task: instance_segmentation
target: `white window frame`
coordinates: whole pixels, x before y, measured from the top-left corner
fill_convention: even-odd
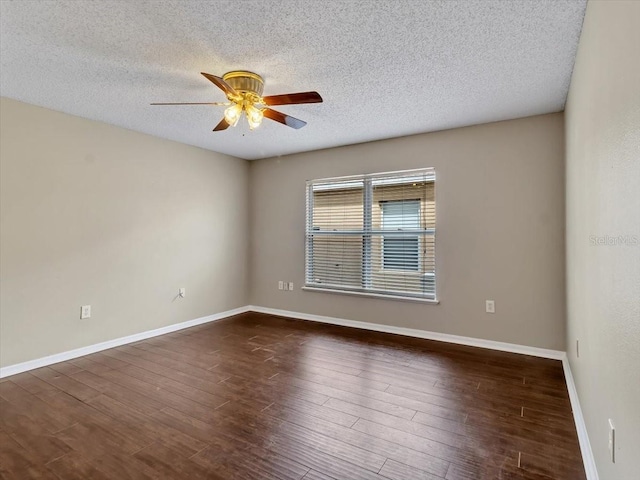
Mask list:
[[[372,229],[372,207],[373,185],[385,185],[402,184],[412,180],[419,181],[436,181],[434,168],[421,169],[342,177],[338,177],[307,181],[306,192],[307,203],[306,209],[305,285],[302,290],[400,300],[404,300],[438,304],[437,293],[437,264],[435,272],[421,272],[419,268],[414,275],[435,277],[434,293],[429,295],[405,292],[401,294],[373,289],[371,272],[372,264],[372,250],[371,243],[372,235],[384,235],[383,229],[377,230]],[[318,233],[332,235],[332,232],[319,232],[313,230],[313,206],[314,190],[318,191],[348,188],[349,184],[357,188],[363,187],[363,231],[362,288],[324,286],[312,281],[313,274],[310,270],[313,252],[313,239]],[[419,229],[420,234],[432,235],[436,243],[436,227]],[[361,232],[343,231],[339,234],[352,234]],[[413,273],[407,270],[395,270],[407,274]],[[403,175],[401,179],[387,177]],[[420,245],[418,251],[421,256]]]

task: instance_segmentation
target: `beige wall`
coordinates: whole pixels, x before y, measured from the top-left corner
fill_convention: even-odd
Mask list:
[[[4,366],[220,312],[247,304],[248,202],[248,163],[242,160],[2,98],[0,106],[1,235],[0,240],[1,295],[0,300],[0,365]],[[79,320],[80,305],[91,304],[94,312],[90,320]],[[175,299],[179,287],[187,288],[186,299]]]
[[[637,479],[640,468],[640,1],[611,2],[589,1],[566,109],[567,245],[568,324],[567,349],[600,478],[624,480]],[[613,419],[616,427],[616,463],[612,464],[608,457],[608,418]],[[629,245],[593,245],[598,242],[610,243],[606,236],[627,238]],[[576,357],[576,340],[580,340],[580,358]]]
[[[564,350],[565,287],[564,282],[564,150],[562,113],[472,127],[256,161],[251,163],[251,303],[255,305],[495,340],[547,348]],[[328,177],[416,168],[434,166],[437,174],[437,264],[439,305],[304,291],[300,290],[304,280],[305,180]],[[279,291],[277,287],[278,280],[294,281],[296,287],[293,292]],[[486,299],[495,299],[497,312],[493,315],[484,313]]]

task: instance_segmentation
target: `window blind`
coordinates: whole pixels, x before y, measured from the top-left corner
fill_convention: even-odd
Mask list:
[[[416,297],[436,300],[435,246],[435,171],[430,168],[417,170],[307,181],[306,274],[306,286],[311,287],[405,297]]]
[[[419,271],[420,246],[419,241],[419,236],[412,233],[407,233],[403,236],[395,236],[387,235],[382,237],[382,267],[386,270],[398,270]],[[394,200],[381,202],[382,230],[408,231],[420,228],[420,200]]]

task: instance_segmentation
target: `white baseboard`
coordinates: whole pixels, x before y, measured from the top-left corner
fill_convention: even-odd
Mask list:
[[[350,327],[374,331],[401,335],[425,339],[508,352],[552,359],[561,360],[565,357],[566,352],[522,345],[494,341],[415,329],[406,328],[380,324],[302,313],[257,306],[248,306],[249,311],[285,317]]]
[[[574,419],[587,480],[599,480],[599,476],[597,470],[588,435],[575,384],[567,355],[565,354],[562,359],[563,368]]]
[[[169,333],[195,326],[219,320],[246,312],[251,309],[247,306],[237,308],[204,317],[135,334],[64,352],[0,368],[0,378],[6,377],[27,371],[76,358],[93,353]]]

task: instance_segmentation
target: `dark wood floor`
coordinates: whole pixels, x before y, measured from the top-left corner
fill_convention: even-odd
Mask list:
[[[372,479],[585,479],[561,362],[250,313],[2,379],[0,385],[0,477],[12,479],[248,479],[363,480]]]

